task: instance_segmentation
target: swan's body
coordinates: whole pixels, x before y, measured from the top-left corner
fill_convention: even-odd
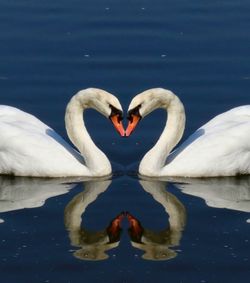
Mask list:
[[[105,154],[96,146],[90,137],[85,127],[83,119],[83,111],[87,108],[93,108],[100,112],[107,117],[110,117],[112,110],[111,106],[119,111],[122,109],[119,102],[116,97],[104,91],[97,89],[87,89],[79,92],[71,99],[66,109],[65,120],[68,135],[73,144],[78,148],[79,152],[69,145],[64,139],[48,126],[32,115],[10,106],[0,106],[0,174],[9,174],[19,176],[52,177],[83,176],[103,176],[111,173],[111,165]]]
[[[201,127],[196,131],[180,146],[171,153],[171,151],[179,141],[183,135],[185,124],[185,113],[183,105],[176,95],[170,91],[158,88],[149,90],[137,95],[132,101],[129,108],[130,118],[130,124],[128,128],[128,135],[138,123],[133,124],[134,110],[142,118],[157,108],[164,108],[168,113],[168,118],[164,129],[159,139],[155,145],[143,158],[139,166],[139,173],[143,175],[156,177],[161,176],[205,177],[224,176],[233,176],[241,174],[250,174],[250,105],[238,107],[221,114],[217,116]]]

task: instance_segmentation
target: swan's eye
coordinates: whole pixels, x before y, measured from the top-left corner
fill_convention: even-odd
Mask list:
[[[116,116],[118,117],[118,121],[119,123],[122,119],[123,121],[123,112],[112,105],[109,105],[109,106],[111,109],[111,113],[109,118],[114,117],[112,116]]]
[[[141,118],[141,116],[139,110],[141,108],[141,104],[132,109],[128,111],[127,119],[131,122],[133,121],[133,116],[136,116]]]

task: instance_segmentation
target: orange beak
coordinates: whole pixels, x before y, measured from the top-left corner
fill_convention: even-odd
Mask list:
[[[118,118],[121,116],[117,115],[114,115],[110,117],[111,120],[115,128],[121,136],[125,136],[125,132],[122,122],[121,124],[121,120]]]
[[[133,114],[130,116],[130,120],[128,125],[126,131],[125,135],[127,136],[131,136],[130,135],[134,130],[141,118],[142,117]]]

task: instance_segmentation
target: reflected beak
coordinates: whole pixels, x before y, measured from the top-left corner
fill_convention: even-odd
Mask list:
[[[125,136],[125,131],[122,123],[121,122],[120,116],[118,114],[116,115],[112,115],[110,118],[115,128],[121,136]]]
[[[142,237],[143,231],[144,230],[140,222],[128,212],[126,212],[126,213],[130,226],[129,230],[131,238],[133,241],[140,242]]]
[[[127,127],[125,135],[128,136],[130,136],[131,132],[132,133],[139,122],[141,118],[142,117],[132,114],[129,119],[129,123]]]
[[[114,242],[119,240],[121,231],[121,222],[124,217],[124,213],[122,211],[117,217],[113,219],[109,225],[106,230],[109,236],[110,240],[110,242]]]

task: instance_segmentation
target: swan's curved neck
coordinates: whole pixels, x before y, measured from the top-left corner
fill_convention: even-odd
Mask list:
[[[169,91],[164,91],[156,94],[156,100],[158,100],[158,104],[152,110],[152,111],[158,108],[162,108],[166,110],[168,115],[165,127],[160,137],[157,142],[152,149],[147,152],[143,158],[140,164],[140,173],[148,175],[154,175],[156,176],[161,175],[161,171],[164,167],[168,156],[172,150],[180,140],[183,134],[185,127],[185,112],[184,107],[182,103],[179,98]]]
[[[111,166],[109,161],[105,154],[97,147],[91,138],[87,130],[83,119],[83,115],[84,111],[88,108],[93,108],[93,94],[91,94],[81,91],[74,96],[73,96],[67,106],[65,116],[65,121],[66,129],[68,136],[71,141],[77,148],[80,152],[84,158],[87,168],[90,172],[90,176],[94,171],[96,176],[99,172],[103,174],[107,171],[108,175],[111,171]]]

